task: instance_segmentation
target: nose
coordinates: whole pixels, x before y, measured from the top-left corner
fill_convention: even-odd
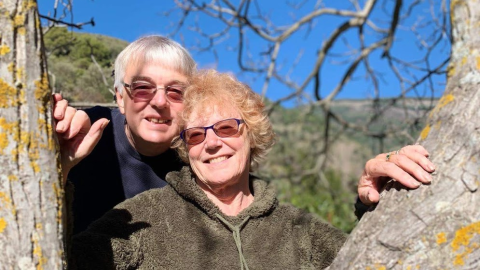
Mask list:
[[[150,104],[155,107],[162,108],[166,107],[169,104],[166,97],[165,89],[161,88],[158,88],[155,94],[152,99],[151,98]]]
[[[214,132],[212,128],[206,130],[205,147],[208,149],[212,149],[216,148],[221,145],[221,140]]]

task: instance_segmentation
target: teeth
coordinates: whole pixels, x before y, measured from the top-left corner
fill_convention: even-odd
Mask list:
[[[225,160],[228,158],[225,156],[221,156],[223,157],[219,157],[211,159],[209,161],[210,164],[215,163],[217,163]]]
[[[166,123],[169,121],[167,120],[162,120],[155,118],[147,118],[148,121],[154,123],[159,123],[161,124]]]

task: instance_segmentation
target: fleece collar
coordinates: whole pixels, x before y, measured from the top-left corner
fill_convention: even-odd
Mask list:
[[[255,218],[261,217],[267,215],[273,211],[278,204],[275,188],[264,181],[251,176],[249,181],[254,195],[254,200],[252,204],[234,217],[224,215],[217,206],[213,204],[195,182],[193,174],[189,166],[184,166],[181,170],[168,173],[166,177],[166,180],[175,191],[182,197],[188,201],[195,204],[207,214],[211,218],[217,220],[219,215],[224,217],[225,219],[234,224],[241,223],[246,217]]]

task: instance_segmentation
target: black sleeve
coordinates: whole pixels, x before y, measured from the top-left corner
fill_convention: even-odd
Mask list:
[[[96,121],[101,118],[107,118],[108,120],[112,120],[112,109],[108,108],[109,107],[96,106],[94,107],[93,107],[85,109],[84,110],[87,114],[89,116],[90,120],[92,123]]]
[[[360,220],[365,213],[371,211],[375,208],[375,205],[367,205],[362,202],[359,197],[358,195],[356,201],[354,205],[355,210],[354,212],[358,220]]]

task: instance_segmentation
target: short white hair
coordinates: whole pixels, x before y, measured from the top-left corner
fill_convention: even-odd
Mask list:
[[[114,73],[115,77],[114,86],[121,95],[123,91],[123,81],[125,74],[128,65],[137,64],[156,63],[160,63],[166,67],[170,68],[187,76],[191,76],[196,71],[196,63],[186,49],[178,43],[168,38],[158,35],[151,35],[149,36],[141,37],[127,46],[117,57],[115,62]]]

